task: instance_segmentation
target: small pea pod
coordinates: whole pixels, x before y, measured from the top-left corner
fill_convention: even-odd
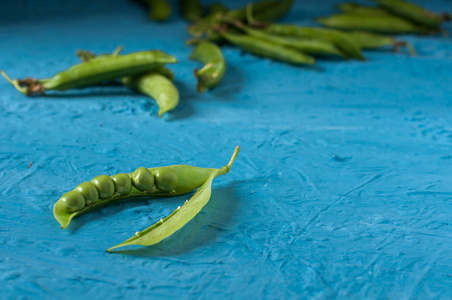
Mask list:
[[[313,57],[296,50],[283,46],[275,44],[271,42],[255,37],[242,34],[233,34],[222,32],[221,34],[226,40],[244,50],[253,54],[293,64],[306,64],[311,65],[315,64],[315,60]]]
[[[149,18],[153,20],[161,22],[167,20],[171,15],[172,11],[171,4],[166,0],[143,0],[143,1],[149,8],[150,9]]]
[[[412,21],[418,24],[424,25],[434,29],[439,28],[442,22],[448,18],[447,14],[441,15],[431,12],[417,5],[401,0],[374,0],[381,7],[385,10],[391,13],[402,17]]]
[[[179,5],[180,11],[183,17],[187,20],[192,22],[197,20],[201,18],[202,16],[202,8],[199,0],[179,0]]]
[[[304,53],[312,55],[331,55],[343,57],[345,58],[347,56],[344,54],[330,42],[324,40],[312,38],[307,38],[278,36],[270,34],[265,31],[251,28],[251,27],[245,25],[238,21],[234,21],[233,24],[245,32],[249,35],[280,45],[299,50]]]
[[[191,192],[202,185],[216,169],[212,168],[203,168],[185,165],[173,165],[164,167],[150,168],[146,168],[142,167],[129,174],[120,173],[109,177],[105,175],[98,176],[89,182],[82,183],[72,191],[65,193],[55,204],[53,209],[54,217],[60,224],[63,229],[67,227],[73,218],[97,208],[119,201],[129,199],[134,199],[140,197],[165,197],[183,195]],[[235,150],[238,152],[239,148]]]
[[[294,0],[285,0],[281,1],[276,1],[267,7],[266,8],[258,9],[257,10],[253,9],[254,4],[249,4],[247,12],[247,19],[250,19],[250,15],[255,20],[259,22],[273,22],[281,18],[288,13],[294,2]]]
[[[147,73],[138,75],[125,77],[121,79],[122,83],[126,86],[132,89],[138,90],[140,92],[149,96],[155,100],[159,108],[158,116],[160,117],[165,113],[173,109],[178,105],[179,101],[179,93],[177,88],[172,82],[172,81],[158,71]]]
[[[206,89],[215,87],[220,83],[224,76],[226,71],[226,62],[220,48],[215,44],[206,41],[202,41],[196,45],[193,51],[190,56],[190,59],[196,60],[202,62],[205,66],[199,70],[195,69],[194,73],[198,80],[197,88],[199,92],[203,93]]]
[[[170,55],[160,51],[144,51],[130,54],[113,56],[113,55],[106,56],[101,59],[94,59],[87,62],[83,62],[57,74],[51,78],[38,80],[38,79],[29,78],[22,80],[11,80],[3,70],[1,74],[18,90],[22,93],[28,96],[38,92],[43,93],[47,90],[66,90],[74,88],[80,88],[97,85],[106,82],[123,77],[152,71],[161,67],[167,63],[176,63],[177,59]]]
[[[181,228],[195,217],[209,201],[212,193],[212,181],[218,176],[227,174],[230,170],[233,163],[240,149],[241,148],[237,147],[229,163],[221,169],[214,169],[206,180],[193,196],[192,196],[190,200],[186,201],[182,207],[179,206],[175,211],[165,218],[155,224],[140,232],[135,233],[135,235],[121,243],[108,249],[107,253],[114,249],[126,246],[135,245],[150,246],[158,243],[164,239],[170,236]]]
[[[317,21],[323,25],[329,27],[342,30],[360,30],[381,33],[397,34],[426,32],[424,29],[409,21],[395,16],[388,15],[384,16],[368,15],[339,14],[341,15],[335,15],[325,18],[318,18]]]
[[[396,52],[400,47],[405,46],[409,50],[411,55],[415,55],[416,51],[413,46],[409,43],[404,41],[398,41],[391,37],[379,34],[359,31],[355,31],[348,34],[364,49],[374,49],[387,46],[392,46]]]
[[[320,39],[331,42],[333,44],[345,54],[350,57],[360,60],[366,60],[362,53],[361,49],[357,43],[349,36],[347,34],[337,30],[321,28],[307,27],[297,25],[277,24],[272,24],[264,28],[267,32],[275,35],[313,38]]]
[[[339,9],[345,13],[348,14],[370,15],[384,16],[389,15],[389,13],[383,9],[375,7],[373,7],[365,6],[353,3],[344,3],[339,5]]]

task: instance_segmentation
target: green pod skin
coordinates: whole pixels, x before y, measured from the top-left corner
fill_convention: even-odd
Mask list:
[[[412,21],[416,23],[424,25],[434,29],[439,28],[441,24],[445,19],[443,16],[438,15],[423,8],[419,6],[405,1],[399,0],[374,0],[381,7],[385,10],[391,13],[402,17]]]
[[[67,227],[73,218],[89,211],[117,201],[142,197],[166,197],[182,195],[189,193],[203,185],[212,173],[220,169],[210,168],[203,168],[186,165],[174,165],[164,167],[152,168],[146,169],[153,174],[159,173],[161,169],[169,169],[175,173],[177,178],[175,186],[168,192],[159,190],[156,186],[146,191],[141,191],[134,187],[132,187],[131,192],[126,195],[120,195],[119,193],[115,193],[109,198],[100,199],[91,205],[89,206],[85,206],[81,209],[76,211],[68,211],[61,203],[61,199],[56,202],[53,209],[54,217],[60,224],[63,229]],[[131,179],[133,177],[133,173],[127,174]],[[175,181],[169,180],[170,184]]]
[[[327,18],[320,18],[316,20],[323,25],[329,27],[342,30],[360,30],[381,33],[398,34],[424,32],[424,30],[411,22],[395,16],[386,15],[388,16],[362,15],[340,14],[342,15],[334,15]]]
[[[99,198],[99,194],[98,190],[95,185],[91,182],[85,182],[77,186],[75,190],[77,191],[84,197],[86,205],[90,205],[96,202]]]
[[[191,54],[190,59],[198,61],[204,64],[204,67],[199,70],[195,69],[194,73],[198,80],[197,89],[201,94],[207,89],[213,88],[219,84],[223,78],[225,74],[226,70],[226,62],[221,50],[216,44],[206,41],[202,41],[196,45]]]
[[[392,46],[397,52],[401,46],[407,47],[411,54],[411,55],[415,55],[416,53],[415,49],[410,43],[402,41],[398,41],[394,40],[394,38],[379,34],[359,31],[355,31],[348,34],[364,49],[375,49],[387,46]]]
[[[324,40],[312,38],[298,38],[279,36],[272,35],[262,30],[254,29],[237,22],[234,22],[235,25],[249,35],[258,38],[280,45],[299,50],[304,53],[312,55],[332,55],[341,57],[346,58],[346,55],[344,54],[338,49],[330,42]]]
[[[91,181],[94,185],[95,185],[99,193],[99,198],[102,199],[108,198],[112,196],[114,194],[115,190],[114,182],[113,181],[109,176],[105,175],[101,175],[96,177]]]
[[[283,46],[272,43],[262,39],[247,35],[239,34],[220,33],[226,40],[244,50],[253,54],[265,57],[284,62],[294,64],[304,64],[311,65],[315,64],[315,60],[313,57],[296,50]]]
[[[126,86],[130,88],[138,91],[144,94],[149,96],[155,100],[159,108],[158,116],[161,117],[165,113],[174,109],[178,105],[179,101],[179,93],[177,88],[168,77],[164,75],[160,72],[153,72],[127,77],[122,78],[122,83]]]
[[[321,39],[332,43],[348,57],[351,57],[360,60],[365,60],[360,47],[354,40],[345,33],[336,30],[330,29],[319,28],[298,26],[298,25],[275,24],[271,24],[265,28],[266,31],[274,35],[287,36],[309,38]]]
[[[2,75],[21,92],[26,95],[30,95],[39,92],[43,93],[46,90],[63,90],[93,86],[105,82],[112,81],[117,78],[138,74],[155,70],[162,67],[165,63],[176,63],[177,59],[161,51],[145,51],[124,55],[116,55],[106,56],[101,59],[94,59],[74,66],[57,74],[53,78],[38,80],[34,79],[18,80],[12,80],[2,71]]]
[[[345,13],[348,14],[368,15],[372,15],[383,16],[390,15],[388,12],[380,8],[374,7],[365,6],[353,3],[344,3],[339,5],[339,9]]]
[[[172,10],[170,3],[166,0],[144,0],[145,4],[150,8],[149,18],[153,20],[161,22],[166,20],[171,16]]]
[[[132,183],[131,179],[128,174],[123,173],[122,173],[111,176],[111,178],[114,183],[115,191],[115,193],[122,196],[130,193],[132,189]]]
[[[192,199],[186,201],[182,207],[179,206],[173,213],[146,229],[140,232],[136,232],[134,236],[119,244],[108,249],[107,252],[109,252],[113,249],[131,245],[137,245],[150,246],[158,243],[171,235],[184,226],[197,215],[208,202],[210,199],[212,191],[211,185],[213,180],[220,175],[226,175],[230,170],[241,148],[237,147],[236,148],[231,159],[227,165],[220,169],[213,169],[197,191],[191,198]]]
[[[188,21],[193,22],[201,18],[202,16],[202,8],[199,0],[179,0],[179,6],[182,17]]]

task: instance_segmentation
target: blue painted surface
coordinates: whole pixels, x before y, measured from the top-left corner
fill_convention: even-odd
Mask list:
[[[176,16],[163,25],[147,22],[145,10],[128,1],[74,1],[62,7],[54,0],[1,2],[0,67],[14,77],[48,77],[77,62],[74,49],[89,49],[103,54],[122,44],[127,52],[158,48],[176,56],[181,63],[170,67],[176,74],[181,96],[180,107],[160,120],[154,103],[125,89],[93,89],[65,92],[57,96],[28,98],[18,93],[4,81],[0,80],[0,288],[3,298],[68,298],[85,295],[89,298],[211,298],[221,296],[236,299],[335,298],[448,299],[452,298],[452,127],[451,40],[438,37],[408,37],[420,54],[416,57],[384,51],[366,53],[369,62],[320,60],[321,70],[308,70],[254,57],[229,47],[223,48],[230,66],[223,83],[215,91],[201,95],[197,94],[192,70],[199,65],[186,59],[191,50],[182,43],[188,37],[184,29],[186,24]],[[187,197],[118,203],[84,215],[74,220],[67,230],[61,230],[52,215],[52,206],[63,193],[98,175],[132,171],[139,166],[158,166],[183,163],[209,167],[222,167],[237,144],[242,150],[231,172],[215,181],[211,200],[200,215],[171,237],[154,247],[138,247],[110,255],[104,250],[154,223],[180,205]],[[308,4],[300,0],[285,21],[290,22],[331,13],[335,1],[319,1]],[[437,11],[452,10],[450,0],[428,2],[429,7]]]

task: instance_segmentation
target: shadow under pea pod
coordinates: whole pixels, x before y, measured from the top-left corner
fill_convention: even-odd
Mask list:
[[[240,206],[240,199],[236,194],[235,189],[236,181],[224,187],[214,187],[212,191],[212,200],[205,206],[203,211],[199,214],[185,226],[168,238],[155,245],[148,247],[143,247],[125,250],[116,250],[111,254],[123,254],[144,257],[173,256],[189,252],[199,247],[205,247],[208,243],[213,242],[224,232],[237,214],[237,207]]]

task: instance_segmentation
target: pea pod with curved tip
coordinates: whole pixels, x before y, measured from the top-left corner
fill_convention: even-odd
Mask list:
[[[159,108],[158,116],[160,117],[165,113],[173,109],[178,105],[179,101],[179,93],[177,88],[172,82],[172,81],[158,71],[148,73],[132,76],[122,78],[121,80],[124,85],[130,88],[138,91],[149,96],[155,100]]]
[[[160,51],[144,51],[125,55],[109,56],[78,64],[68,69],[57,74],[51,78],[38,80],[39,79],[11,80],[3,70],[2,74],[17,90],[26,95],[31,95],[37,92],[43,93],[47,90],[66,90],[74,88],[81,88],[95,85],[118,78],[142,73],[152,71],[161,67],[167,63],[176,63],[177,59],[170,55]]]
[[[411,55],[415,55],[416,51],[413,46],[409,43],[404,41],[398,41],[391,37],[379,34],[359,31],[355,31],[348,34],[364,49],[374,49],[386,46],[392,46],[396,52],[400,47],[405,46],[409,50]]]
[[[237,21],[232,23],[249,35],[280,45],[299,50],[305,53],[312,55],[333,55],[342,57],[346,59],[346,55],[341,52],[336,46],[330,42],[324,40],[312,38],[296,38],[292,37],[276,36],[268,33],[262,30],[254,29],[239,22]]]
[[[142,168],[138,168],[134,173],[120,175],[123,180],[118,180],[119,174],[110,177],[115,185],[114,193],[111,197],[96,199],[89,199],[90,205],[86,203],[85,193],[77,187],[76,189],[65,194],[55,203],[53,210],[54,217],[60,224],[62,229],[66,228],[70,223],[73,218],[97,208],[119,201],[129,199],[135,199],[139,197],[165,197],[183,195],[191,192],[202,185],[217,168],[203,168],[186,165],[173,165],[163,167],[151,168],[147,169],[154,177],[154,181],[148,179],[149,174],[144,174]],[[146,186],[143,184],[137,184],[137,180],[143,183],[150,182],[154,184],[151,188],[143,190]],[[175,177],[169,181],[168,177]],[[122,181],[121,186],[117,184]],[[171,174],[165,176],[164,173]],[[128,193],[122,192],[127,190]],[[129,187],[130,183],[133,186]]]
[[[232,34],[224,32],[219,33],[228,41],[233,44],[244,50],[253,54],[289,63],[294,64],[306,64],[310,65],[315,64],[315,60],[313,57],[296,50],[283,46],[275,44],[266,40],[251,36],[243,34]]]
[[[263,9],[259,9],[254,12],[253,8],[254,4],[249,4],[247,12],[247,20],[253,19],[259,22],[273,22],[283,17],[289,11],[293,4],[295,0],[285,0],[283,1],[278,1],[267,7]]]
[[[179,206],[175,211],[165,218],[155,224],[140,232],[138,232],[133,236],[127,240],[119,244],[108,249],[107,253],[114,249],[126,246],[135,245],[151,246],[158,243],[171,235],[180,229],[195,217],[209,201],[212,193],[212,181],[218,176],[227,174],[229,172],[240,149],[239,147],[236,147],[235,151],[229,163],[221,169],[214,169],[203,184],[191,198],[190,200],[186,201],[182,207]]]
[[[206,41],[202,41],[196,45],[189,58],[195,60],[202,62],[205,66],[199,70],[195,69],[194,73],[198,80],[197,88],[199,92],[203,93],[206,89],[215,87],[220,83],[224,76],[226,71],[226,62],[220,48],[215,44]]]
[[[402,17],[412,21],[416,23],[424,25],[433,28],[438,28],[445,19],[447,19],[447,15],[445,14],[442,16],[429,11],[415,4],[400,0],[374,0],[381,7],[385,10],[391,13]]]
[[[172,12],[171,4],[166,0],[143,0],[143,1],[146,5],[150,9],[149,18],[156,21],[163,21],[167,20],[170,16]]]
[[[272,24],[264,28],[269,33],[277,35],[286,36],[303,37],[320,39],[331,42],[333,44],[345,54],[350,57],[360,60],[366,60],[362,53],[361,49],[357,43],[350,37],[347,34],[337,30],[321,28],[307,27],[296,25],[276,24]]]
[[[360,30],[380,33],[399,34],[424,32],[425,30],[407,20],[394,16],[389,15],[385,16],[367,15],[339,14],[341,15],[335,15],[325,18],[318,18],[316,21],[325,26],[337,29],[346,30]]]
[[[202,16],[202,8],[199,0],[179,0],[179,6],[181,14],[185,19],[192,22],[197,20],[201,18]]]

